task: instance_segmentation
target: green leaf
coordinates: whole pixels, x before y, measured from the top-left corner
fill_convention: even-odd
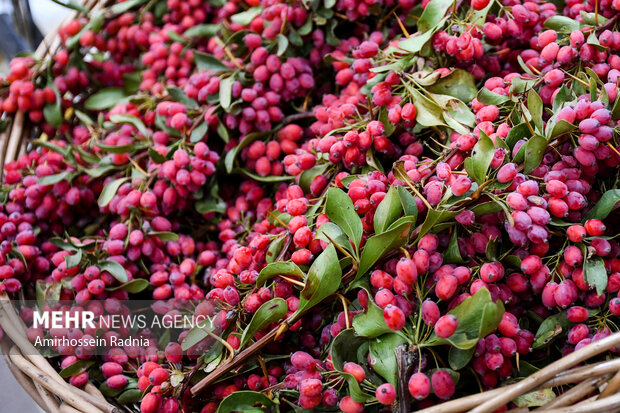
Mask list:
[[[231,16],[231,21],[238,24],[245,26],[249,25],[256,17],[262,13],[263,8],[259,6],[260,7],[252,7],[245,11],[236,14]]]
[[[607,191],[603,194],[601,198],[591,210],[587,213],[583,219],[583,223],[584,222],[589,219],[597,219],[604,220],[611,212],[615,207],[618,202],[620,202],[620,189],[613,189]]]
[[[68,378],[74,375],[79,374],[87,370],[95,363],[95,360],[89,359],[81,359],[71,364],[60,371],[59,374],[62,378]]]
[[[597,256],[585,260],[584,267],[584,277],[586,282],[590,285],[596,287],[597,294],[602,294],[605,290],[607,286],[608,280],[608,276],[603,259]]]
[[[277,43],[277,56],[282,56],[286,51],[289,45],[289,41],[287,37],[286,36],[282,34],[278,34],[276,37]]]
[[[524,171],[527,175],[539,166],[545,153],[548,144],[547,140],[543,137],[539,135],[535,135],[529,139],[525,145],[524,164]]]
[[[375,304],[373,300],[369,297],[368,307],[366,311],[355,315],[352,322],[353,329],[358,336],[370,338],[375,338],[383,335],[384,334],[392,332],[385,322],[383,315],[383,310]]]
[[[414,217],[403,217],[392,224],[388,230],[380,234],[376,234],[368,239],[362,253],[355,280],[357,280],[373,267],[376,262],[387,253],[392,250],[399,248],[407,242],[409,238],[410,231],[415,221]]]
[[[110,9],[111,13],[116,14],[121,14],[129,10],[133,9],[133,8],[146,2],[146,0],[128,0],[124,2],[117,3],[110,7]]]
[[[425,220],[420,229],[416,242],[429,232],[437,225],[443,222],[445,222],[455,217],[460,212],[454,211],[444,211],[428,210]]]
[[[189,109],[198,109],[199,107],[198,103],[193,99],[189,98],[182,89],[172,86],[167,89],[170,96],[176,101],[182,103]]]
[[[152,231],[147,234],[147,235],[156,237],[162,241],[167,242],[173,241],[174,242],[179,240],[179,238],[178,234],[173,232],[167,231]]]
[[[68,269],[76,267],[80,265],[82,258],[83,254],[82,249],[77,249],[76,253],[66,256],[65,257],[66,268]]]
[[[398,191],[393,184],[389,189],[383,200],[378,204],[374,217],[374,229],[376,234],[382,233],[395,221],[403,214],[403,211]]]
[[[117,154],[128,153],[133,153],[140,149],[143,149],[145,146],[141,144],[133,144],[116,146],[112,145],[108,145],[98,142],[94,143],[107,153],[113,153]]]
[[[479,140],[473,148],[471,156],[465,160],[465,168],[471,178],[480,185],[486,181],[487,172],[493,158],[495,150],[493,142],[487,135],[481,132]]]
[[[550,29],[556,30],[558,32],[569,34],[574,31],[580,29],[580,24],[577,20],[564,16],[560,15],[556,15],[549,18],[544,22],[544,26]]]
[[[342,272],[338,262],[338,257],[334,245],[330,243],[326,249],[316,258],[309,270],[306,278],[305,285],[300,294],[298,309],[292,317],[294,318],[302,314],[322,301],[337,291],[341,282]]]
[[[66,3],[63,2],[59,0],[50,0],[54,3],[63,7],[74,10],[79,12],[88,14],[88,10],[82,6],[82,5],[75,1],[71,0]]]
[[[451,263],[462,264],[464,261],[460,253],[458,242],[457,232],[456,228],[453,228],[451,239],[446,250],[444,254],[444,261],[447,263]]]
[[[485,337],[497,328],[502,318],[504,311],[504,306],[501,300],[493,302],[489,291],[485,288],[481,288],[474,295],[467,298],[448,313],[454,315],[458,321],[458,325],[457,329],[453,335],[447,338],[440,338],[434,333],[424,345],[429,346],[448,344],[463,350],[469,349],[475,346],[479,339]]]
[[[148,150],[149,157],[156,163],[158,164],[162,164],[167,160],[166,156],[161,154],[152,147],[149,147]]]
[[[450,367],[455,370],[459,370],[465,367],[469,362],[472,358],[475,351],[475,346],[468,349],[460,349],[456,347],[450,347],[448,359]]]
[[[214,73],[232,71],[232,69],[227,66],[211,54],[200,52],[194,49],[193,53],[197,68],[202,71],[209,71]]]
[[[207,332],[213,332],[214,326],[212,320],[208,318],[204,318],[197,323],[187,334],[183,340],[181,344],[182,350],[186,351],[193,346],[199,343],[210,335]],[[216,342],[214,346],[221,346],[220,342]]]
[[[397,373],[398,371],[394,349],[407,341],[400,335],[395,333],[389,333],[370,341],[369,349],[370,359],[370,364],[374,370],[388,382],[397,388]]]
[[[200,141],[204,138],[207,133],[209,124],[203,120],[203,121],[200,122],[198,126],[193,129],[190,135],[190,142],[195,143],[196,143]]]
[[[340,332],[333,341],[330,350],[334,367],[348,383],[350,396],[357,402],[365,402],[375,397],[373,395],[363,392],[355,378],[351,375],[343,372],[343,367],[346,362],[355,362],[364,365],[367,360],[359,360],[357,350],[369,342],[364,338],[356,336],[352,329],[348,329]]]
[[[107,88],[99,91],[88,97],[84,103],[84,107],[89,110],[103,110],[111,108],[119,103],[124,100],[127,96],[124,90],[120,88]]]
[[[580,13],[582,20],[585,25],[596,26],[604,25],[609,19],[597,13],[590,12],[590,13],[586,12],[585,10],[581,10]]]
[[[120,405],[126,405],[140,402],[143,396],[143,392],[139,389],[135,388],[126,390],[118,396],[116,400]],[[119,3],[122,4],[124,3]]]
[[[235,81],[235,76],[230,76],[225,78],[221,79],[220,83],[219,94],[220,100],[220,104],[223,109],[228,112],[230,108],[232,99],[232,87]]]
[[[329,166],[329,163],[323,163],[314,166],[314,167],[303,171],[300,175],[299,180],[299,184],[304,191],[304,193],[310,193],[310,186],[312,182],[317,176],[322,175],[326,171]]]
[[[55,103],[45,105],[43,109],[43,114],[46,121],[53,127],[58,128],[62,123],[63,119],[61,110],[60,99],[58,95]]]
[[[62,181],[66,181],[70,182],[73,178],[74,173],[70,171],[67,171],[59,173],[42,177],[37,180],[37,184],[45,186],[46,185],[52,185]]]
[[[546,388],[527,393],[519,396],[512,401],[519,407],[531,407],[542,406],[550,402],[556,398],[554,391],[550,388]]]
[[[414,217],[414,223],[417,218],[418,212],[417,205],[414,198],[410,192],[402,185],[398,185],[397,188],[401,202],[401,205],[403,209],[405,216],[410,216]]]
[[[268,281],[275,277],[281,275],[292,276],[296,278],[303,279],[305,276],[304,272],[294,263],[291,261],[286,262],[276,262],[269,264],[263,268],[260,272],[258,277],[256,281],[256,286],[259,287],[263,285]]]
[[[547,139],[553,139],[557,137],[573,130],[577,128],[576,126],[564,120],[560,120],[558,123],[554,122],[549,125],[552,126],[547,128],[549,132],[547,135]]]
[[[446,125],[443,119],[443,109],[435,102],[429,99],[413,88],[409,87],[408,90],[411,95],[414,104],[417,110],[416,117],[416,122],[424,126],[446,126]]]
[[[247,413],[261,413],[265,412],[267,407],[273,406],[274,402],[265,395],[259,392],[249,391],[243,390],[245,391],[236,391],[225,398],[220,404],[216,413],[242,412]]]
[[[532,135],[528,127],[526,121],[513,127],[509,132],[505,140],[506,143],[509,147],[512,150],[517,142],[522,139],[533,136]]]
[[[407,51],[411,53],[417,53],[421,51],[425,44],[429,42],[435,32],[441,28],[445,23],[448,19],[445,17],[439,21],[432,30],[429,30],[423,33],[418,32],[418,34],[410,37],[405,40],[401,40],[398,44],[398,48]]]
[[[250,322],[242,333],[240,347],[244,347],[248,342],[250,340],[254,338],[255,334],[269,325],[282,319],[287,314],[287,304],[284,299],[277,297],[261,305],[257,311],[254,314]]]
[[[453,4],[453,0],[431,0],[426,6],[423,11],[421,15],[417,25],[418,31],[423,32],[428,31],[438,25],[440,21],[444,18],[448,10]]]
[[[510,101],[510,97],[495,93],[491,91],[484,86],[478,93],[477,100],[481,103],[485,105],[494,105],[498,106],[509,101]]]
[[[363,228],[361,220],[356,212],[352,201],[346,193],[340,189],[336,188],[331,188],[327,190],[326,198],[325,211],[331,221],[338,225],[353,242],[357,250],[359,247],[363,232]]]
[[[217,34],[221,27],[219,24],[202,24],[191,27],[184,32],[183,36],[188,38],[199,37],[212,37]]]
[[[132,125],[145,137],[149,136],[147,129],[142,120],[135,116],[123,114],[115,114],[110,116],[110,120],[114,123],[128,123]]]
[[[469,103],[476,95],[478,91],[472,74],[462,69],[454,69],[450,74],[437,80],[434,84],[427,87],[427,90],[433,93],[447,95],[454,97],[465,103]]]
[[[98,264],[98,268],[102,271],[106,271],[112,275],[116,279],[120,282],[124,283],[128,282],[128,275],[125,269],[122,265],[115,261],[107,260],[103,260]]]
[[[322,224],[316,232],[315,238],[327,242],[333,242],[342,247],[350,252],[354,255],[357,255],[349,239],[342,229],[337,225],[332,222],[327,222]]]
[[[549,316],[541,323],[536,333],[534,343],[532,344],[532,348],[537,349],[545,346],[551,342],[556,337],[562,333],[567,331],[573,324],[566,318],[566,310],[559,313]]]
[[[105,186],[100,194],[97,202],[99,207],[105,207],[112,199],[116,194],[120,186],[125,182],[129,180],[128,176],[127,177],[119,178],[115,180],[111,181],[107,184]]]
[[[135,279],[122,284],[123,285],[107,289],[108,291],[112,291],[123,290],[133,294],[136,294],[148,288],[150,284],[148,280],[144,279]]]

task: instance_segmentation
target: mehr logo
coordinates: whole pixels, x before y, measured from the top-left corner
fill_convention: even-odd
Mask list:
[[[78,328],[82,329],[87,328],[95,328],[95,313],[90,311],[73,312],[63,311],[50,311],[42,312],[34,311],[33,318],[33,328],[40,328],[48,329],[53,328]]]

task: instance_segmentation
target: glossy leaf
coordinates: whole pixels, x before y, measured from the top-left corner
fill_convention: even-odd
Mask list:
[[[334,245],[330,244],[315,260],[308,271],[304,287],[300,294],[300,298],[298,308],[293,317],[293,319],[316,305],[337,291],[341,282],[342,272],[338,261],[338,257]]]
[[[112,199],[116,194],[120,186],[125,182],[129,180],[128,176],[111,181],[107,184],[105,186],[100,194],[97,202],[100,207],[105,207]]]
[[[439,78],[434,84],[427,87],[427,90],[433,93],[452,96],[465,103],[469,103],[476,95],[478,90],[475,83],[473,75],[465,70],[459,69],[454,69],[451,73],[444,77]]]
[[[219,89],[220,105],[225,111],[229,111],[232,101],[232,87],[235,81],[235,76],[231,76],[221,79]]]
[[[539,135],[535,135],[529,139],[525,145],[524,162],[524,171],[527,175],[539,166],[543,158],[548,144],[547,140],[543,137]]]
[[[361,254],[360,261],[355,279],[358,279],[374,266],[375,263],[388,252],[398,248],[405,244],[409,238],[409,234],[414,222],[414,217],[403,217],[391,225],[390,229],[380,234],[374,235],[368,239]]]
[[[479,338],[485,337],[497,328],[502,318],[504,311],[504,306],[501,300],[493,302],[489,291],[485,288],[481,288],[474,295],[467,298],[448,313],[454,315],[458,321],[458,325],[457,329],[453,335],[447,338],[440,338],[434,332],[425,345],[430,346],[449,344],[463,350],[469,349],[475,346]]]
[[[477,95],[477,100],[481,103],[485,105],[494,105],[498,106],[511,100],[508,96],[495,93],[484,87],[480,89]]]
[[[368,308],[363,312],[358,314],[353,318],[352,325],[355,332],[358,336],[370,338],[378,337],[386,333],[392,332],[385,322],[383,315],[383,309],[376,305],[373,299],[369,297]]]
[[[195,100],[188,97],[182,89],[173,86],[167,89],[170,96],[176,101],[182,103],[189,109],[199,109],[199,106]]]
[[[456,264],[460,264],[465,263],[460,253],[458,242],[457,232],[456,228],[453,228],[452,233],[451,239],[446,250],[444,254],[444,261],[447,263]]]
[[[231,21],[237,24],[243,25],[244,26],[248,25],[262,12],[263,8],[261,7],[251,7],[245,11],[235,14],[231,16]]]
[[[40,178],[38,178],[37,183],[44,186],[51,185],[55,184],[64,180],[70,182],[74,175],[74,173],[70,171],[61,172],[56,174],[44,176]]]
[[[555,31],[569,34],[573,31],[580,29],[580,23],[576,20],[569,17],[564,16],[560,15],[556,15],[549,18],[545,20],[544,25],[546,28],[556,30]]]
[[[114,288],[106,289],[109,291],[123,290],[128,292],[134,294],[138,293],[148,288],[150,284],[148,280],[144,279],[134,279]]]
[[[284,299],[277,297],[261,305],[254,314],[251,320],[244,330],[241,339],[240,347],[244,347],[249,341],[254,338],[255,334],[269,325],[282,319],[287,314],[287,304]]]
[[[274,405],[274,402],[267,396],[259,392],[243,390],[234,392],[221,401],[216,413],[229,413],[233,412],[256,413],[261,413],[265,412],[267,407]]]
[[[142,120],[135,116],[123,114],[114,114],[109,116],[111,122],[116,123],[126,123],[130,124],[136,128],[144,137],[148,137],[149,135],[145,125]]]
[[[355,378],[351,375],[343,372],[343,367],[346,362],[354,362],[363,365],[366,361],[359,360],[357,350],[368,343],[366,339],[355,335],[353,329],[348,329],[340,332],[333,341],[330,352],[334,367],[347,382],[349,386],[349,392],[351,397],[358,402],[363,402],[374,398],[374,393],[373,395],[363,392]]]
[[[346,193],[340,189],[336,188],[330,188],[327,192],[326,197],[325,212],[328,216],[330,220],[340,227],[344,232],[353,242],[356,248],[358,248],[362,237],[363,229],[361,220],[356,212],[352,201]]]
[[[153,236],[156,237],[162,241],[167,242],[173,241],[178,241],[179,237],[177,233],[172,232],[168,231],[152,231],[148,233],[149,236]]]
[[[75,375],[79,374],[87,370],[95,363],[95,360],[89,359],[81,359],[71,364],[60,371],[59,374],[62,378],[68,378]]]
[[[107,88],[99,91],[88,97],[84,103],[84,107],[89,110],[103,110],[111,108],[119,103],[128,96],[122,88]]]
[[[199,25],[193,26],[187,29],[183,34],[184,37],[192,38],[193,37],[211,37],[217,34],[221,27],[219,24],[201,24]]]
[[[471,156],[465,160],[465,167],[470,177],[480,185],[486,181],[487,172],[493,158],[495,150],[493,142],[486,134],[481,133],[478,141],[474,147]]]
[[[222,72],[231,71],[231,69],[214,56],[210,54],[201,52],[194,50],[193,52],[196,65],[199,70],[209,71],[214,73],[218,73]]]
[[[125,269],[122,265],[115,261],[107,260],[103,260],[97,265],[101,271],[106,271],[112,275],[116,279],[121,283],[125,283],[128,281],[128,277],[127,273]]]
[[[395,221],[402,215],[403,211],[399,194],[395,186],[391,185],[383,200],[378,204],[374,217],[374,229],[376,234],[379,234],[383,232]]]
[[[460,349],[456,347],[450,347],[448,358],[448,361],[451,368],[455,370],[459,370],[465,367],[470,361],[473,357],[475,350],[475,346],[468,349]]]
[[[591,258],[586,259],[583,268],[585,281],[590,285],[595,287],[598,295],[602,294],[605,290],[607,286],[608,280],[608,276],[603,259],[600,257],[596,256]]]
[[[399,185],[397,186],[398,190],[399,196],[401,203],[405,216],[410,216],[414,217],[414,223],[417,218],[418,212],[417,205],[414,198],[411,194],[406,188],[405,186]]]
[[[261,286],[271,279],[280,275],[293,276],[294,278],[303,279],[305,276],[304,272],[294,263],[291,261],[286,262],[276,262],[269,264],[263,268],[260,272],[256,282],[257,287]]]
[[[424,32],[428,31],[434,27],[436,27],[446,14],[448,10],[453,4],[453,0],[432,0],[428,2],[417,23],[417,27],[420,32]]]
[[[396,356],[394,350],[400,345],[407,341],[400,335],[395,333],[389,333],[376,338],[374,340],[370,340],[369,350],[370,358],[370,363],[374,371],[380,375],[389,383],[390,383],[397,388],[397,372],[398,372]]]
[[[327,222],[321,225],[321,226],[316,232],[315,238],[327,242],[333,242],[349,251],[354,255],[357,256],[357,254],[351,244],[347,236],[340,227],[332,222]]]
[[[538,130],[538,131],[542,132],[543,128],[543,121],[542,117],[543,111],[543,103],[541,98],[533,88],[529,90],[527,100],[528,98],[528,109],[532,117],[532,121]]]
[[[598,219],[602,220],[606,218],[620,201],[620,189],[613,189],[607,191],[603,194],[601,198],[591,210],[586,214],[584,218],[584,222],[589,219]]]

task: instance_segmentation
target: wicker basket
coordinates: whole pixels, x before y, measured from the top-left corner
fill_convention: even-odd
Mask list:
[[[620,346],[620,333],[616,333],[574,352],[515,384],[453,400],[421,411],[425,413],[491,412],[522,395],[540,389],[576,384],[546,404],[533,410],[542,413],[575,413],[620,412],[620,358],[581,365],[614,347]],[[26,337],[26,327],[6,294],[2,293],[0,297],[0,325],[7,335],[0,345],[3,356],[10,370],[18,382],[39,406],[47,412],[76,413],[109,413],[134,410],[120,408],[108,402],[96,386],[88,382],[83,390],[72,386],[63,379],[54,368],[34,347]],[[9,121],[8,127],[0,136],[0,180],[4,171],[5,163],[15,160],[26,151],[30,138],[38,133],[28,123],[23,112],[17,112]],[[62,43],[55,30],[48,34],[34,54],[37,59],[43,59],[54,54]],[[103,7],[107,0],[86,0],[85,8],[90,11]],[[532,411],[525,407],[509,411],[515,413]],[[81,15],[76,12],[67,19]]]

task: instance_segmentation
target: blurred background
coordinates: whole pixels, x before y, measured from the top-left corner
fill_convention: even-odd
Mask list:
[[[10,59],[20,52],[27,51],[34,51],[44,35],[55,29],[70,10],[49,0],[0,0],[0,74],[5,75],[8,71]],[[0,413],[35,413],[42,412],[15,380],[6,365],[4,358],[0,357],[0,405]]]
[[[0,73],[7,74],[9,60],[21,51],[33,51],[40,42],[43,36],[56,28],[59,23],[68,13],[68,9],[50,0],[0,0]]]

